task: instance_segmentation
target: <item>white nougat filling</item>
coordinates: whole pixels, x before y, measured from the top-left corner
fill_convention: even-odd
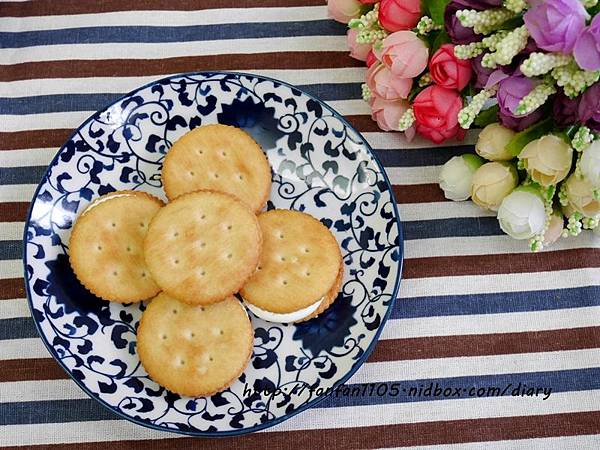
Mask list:
[[[108,197],[93,201],[84,211],[83,213],[87,213],[95,207],[102,203],[115,198],[132,196],[133,195],[129,193],[126,193],[122,194],[116,194],[109,197]]]
[[[301,320],[315,312],[321,304],[324,298],[321,299],[305,308],[288,313],[275,313],[264,310],[244,300],[244,303],[251,312],[258,317],[270,322],[287,323],[295,322]]]

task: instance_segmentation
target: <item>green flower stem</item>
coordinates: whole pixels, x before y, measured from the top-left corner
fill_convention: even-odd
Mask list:
[[[523,98],[517,106],[516,111],[517,115],[525,115],[531,113],[544,104],[549,97],[556,92],[556,89],[552,84],[542,83],[537,86],[528,94]]]
[[[387,36],[387,32],[382,29],[378,21],[378,16],[379,2],[374,7],[374,8],[364,14],[360,18],[351,20],[348,24],[349,28],[354,28],[358,30],[356,38],[356,42],[360,44],[372,44],[381,41]]]
[[[407,130],[414,124],[415,120],[414,112],[412,108],[410,108],[406,110],[406,111],[402,116],[399,121],[399,131],[405,131]]]
[[[600,218],[598,217],[584,217],[582,220],[582,224],[584,229],[587,229],[592,230],[598,227],[598,226],[600,222]]]
[[[567,55],[556,53],[545,53],[535,52],[530,54],[528,58],[521,64],[520,69],[523,74],[528,77],[533,77],[545,74],[557,67],[565,66],[573,61],[572,57]]]
[[[482,109],[486,101],[494,95],[498,89],[495,87],[490,89],[484,89],[474,96],[472,98],[470,103],[459,111],[458,116],[458,121],[462,129],[468,129]]]
[[[558,195],[559,203],[563,206],[567,206],[569,202],[567,193],[566,191],[566,187],[565,183],[562,183],[559,190]]]
[[[457,58],[464,60],[474,58],[484,52],[486,48],[482,42],[475,42],[469,44],[463,45],[459,45],[455,46],[454,53]]]
[[[420,87],[424,87],[432,83],[432,79],[430,74],[428,73],[430,72],[426,72],[419,78],[418,82],[418,86]]]
[[[513,58],[523,50],[527,45],[527,41],[529,37],[529,32],[525,26],[521,26],[506,34],[495,47],[496,51],[485,55],[482,60],[482,66],[489,68],[496,68],[497,65],[507,65],[511,63]]]
[[[585,126],[581,126],[574,135],[571,141],[571,145],[577,152],[581,152],[587,148],[593,141],[595,137],[593,133],[589,128]]]
[[[580,69],[574,61],[568,62],[568,64],[556,67],[550,72],[551,76],[555,79],[558,86],[562,87],[566,95],[570,98],[575,98],[590,86],[600,79],[600,71],[588,71]]]
[[[496,30],[498,26],[499,26],[514,15],[514,12],[503,8],[498,8],[496,9],[487,9],[482,11],[472,10],[460,10],[456,12],[456,16],[464,27],[473,28],[474,33],[487,35]]]
[[[578,212],[574,212],[568,219],[568,223],[565,230],[563,230],[563,237],[572,236],[576,236],[580,234],[582,230],[583,226],[582,222],[583,216]]]
[[[526,1],[524,0],[504,0],[503,5],[506,9],[515,13],[519,13],[521,12],[528,6]]]
[[[362,95],[362,99],[367,102],[371,98],[372,94],[370,89],[366,83],[364,83],[361,85]]]
[[[426,35],[432,31],[436,30],[440,30],[443,26],[436,25],[432,19],[428,16],[423,16],[419,21],[416,26],[417,33],[421,35]]]

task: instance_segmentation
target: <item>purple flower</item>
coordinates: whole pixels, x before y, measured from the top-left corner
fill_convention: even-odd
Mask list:
[[[448,35],[450,36],[452,43],[459,44],[466,44],[480,40],[480,37],[475,34],[472,28],[462,26],[459,20],[456,16],[456,12],[459,10],[465,9],[465,6],[455,1],[451,1],[447,6],[445,10],[444,19],[445,29]]]
[[[588,70],[596,70],[600,69],[600,15],[596,15],[589,26],[579,35],[574,47],[574,56],[577,63],[581,68]]]
[[[481,65],[481,62],[483,55],[478,56],[478,57],[471,59],[471,64],[473,71],[475,75],[475,81],[474,88],[481,89],[485,88],[491,73],[496,69],[486,68]]]
[[[524,22],[532,37],[540,48],[549,51],[567,53],[571,52],[579,35],[585,27],[586,19],[588,15],[580,0],[546,0],[545,2],[541,2],[529,9],[524,15]]]
[[[555,123],[560,126],[566,126],[574,124],[578,121],[578,114],[579,98],[572,99],[566,96],[562,90],[555,96],[553,103],[553,115]]]
[[[496,96],[498,101],[499,109],[499,117],[500,121],[503,125],[516,131],[523,130],[539,120],[542,116],[542,112],[539,108],[527,115],[517,115],[516,112],[517,107],[521,100],[538,84],[531,79],[520,75],[513,75],[502,79],[499,83],[499,88]]]
[[[600,83],[596,83],[588,88],[581,97],[579,103],[578,112],[579,120],[592,129],[596,131],[600,131]]]
[[[460,9],[471,9],[482,10],[501,6],[504,0],[453,0],[457,3],[462,6]]]
[[[501,123],[506,127],[518,132],[523,130],[527,128],[537,122],[542,118],[543,113],[540,108],[527,115],[516,118],[510,115],[504,114],[501,109],[498,116]]]
[[[520,75],[513,75],[502,79],[499,83],[499,88],[497,94],[497,98],[500,110],[500,112],[505,115],[517,118],[516,110],[519,103],[537,84],[534,80]]]

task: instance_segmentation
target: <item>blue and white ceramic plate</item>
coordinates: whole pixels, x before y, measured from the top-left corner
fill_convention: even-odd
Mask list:
[[[157,429],[204,436],[243,434],[272,426],[317,403],[325,394],[349,379],[371,352],[394,303],[400,280],[402,257],[401,227],[389,180],[364,139],[341,116],[319,100],[283,82],[248,74],[214,72],[179,75],[158,81],[134,91],[91,117],[70,137],[53,160],[35,194],[25,230],[24,268],[30,308],[39,332],[49,351],[82,389],[112,411],[136,423]],[[68,262],[68,240],[74,220],[93,198],[114,190],[139,189],[164,198],[161,186],[161,162],[172,143],[195,126],[217,122],[242,127],[263,146],[273,170],[273,184],[268,208],[287,208],[305,211],[319,218],[338,238],[344,257],[344,285],[334,305],[318,318],[299,325],[272,324],[252,317],[255,334],[253,358],[244,374],[228,390],[208,398],[187,398],[171,393],[149,379],[136,354],[136,330],[144,304],[123,305],[102,301],[85,290],[74,277]]]

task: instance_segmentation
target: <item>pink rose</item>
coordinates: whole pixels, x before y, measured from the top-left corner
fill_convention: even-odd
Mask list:
[[[380,24],[389,32],[394,32],[402,30],[410,30],[415,27],[421,17],[420,0],[381,0],[379,7],[379,12],[378,16]]]
[[[350,50],[350,56],[356,59],[361,61],[365,61],[368,54],[371,50],[372,44],[360,44],[356,42],[356,37],[359,31],[355,29],[349,29],[347,33],[347,44]]]
[[[335,20],[342,23],[347,24],[351,19],[360,17],[362,4],[357,0],[327,0],[327,7],[329,16]]]
[[[406,99],[407,98],[412,86],[412,79],[399,78],[391,73],[391,71],[383,64],[380,63],[372,65],[367,71],[366,78],[366,83],[372,93],[386,100]]]
[[[371,97],[370,101],[372,118],[383,131],[397,131],[399,128],[399,120],[409,107],[409,103],[405,100],[386,100],[375,95]]]
[[[432,85],[427,87],[416,96],[413,102],[413,109],[415,117],[417,133],[429,139],[434,143],[438,144],[450,138],[457,136],[460,138],[464,135],[464,130],[459,126],[457,115],[463,105],[462,99],[457,91],[449,89],[436,85]]]
[[[398,31],[391,34],[384,39],[381,54],[381,61],[391,70],[393,74],[402,78],[413,78],[422,73],[427,66],[428,58],[428,49],[422,40],[412,31]]]
[[[432,80],[437,84],[446,88],[452,89],[461,90],[467,85],[470,80],[472,74],[471,61],[458,59],[454,54],[454,45],[450,44],[443,44],[436,52],[429,61],[429,69]]]
[[[378,59],[375,55],[372,48],[371,48],[366,57],[366,63],[367,67],[371,67],[374,64],[380,61]]]

